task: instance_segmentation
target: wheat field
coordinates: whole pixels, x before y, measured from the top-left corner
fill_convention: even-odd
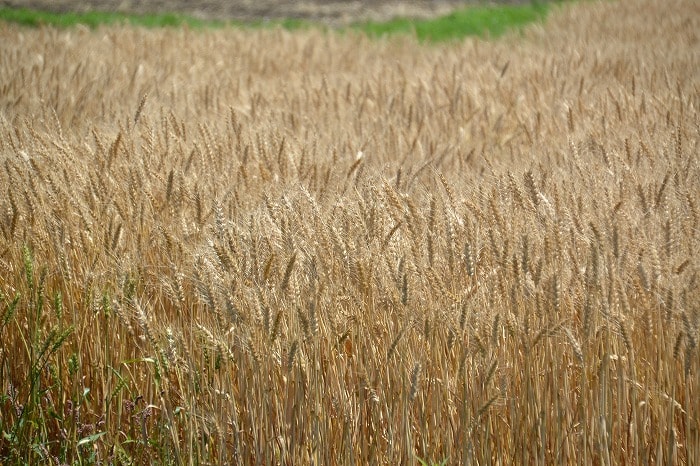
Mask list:
[[[373,41],[357,34],[318,31],[145,29],[122,26],[61,29],[0,26],[0,462],[36,464],[104,463],[341,465],[364,464],[700,464],[700,262],[700,91],[700,4],[691,0],[568,3],[552,12],[546,22],[500,39],[424,45],[402,35]]]

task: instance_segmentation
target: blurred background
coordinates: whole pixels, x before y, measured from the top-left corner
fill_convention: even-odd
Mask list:
[[[457,8],[471,4],[496,4],[531,3],[532,0],[463,1],[451,0],[366,0],[344,1],[320,0],[127,0],[1,0],[0,5],[8,7],[28,8],[56,12],[84,12],[94,10],[127,13],[154,13],[173,12],[182,13],[203,19],[237,19],[241,20],[290,18],[318,20],[330,24],[344,24],[362,20],[386,20],[397,17],[426,18],[446,14]]]

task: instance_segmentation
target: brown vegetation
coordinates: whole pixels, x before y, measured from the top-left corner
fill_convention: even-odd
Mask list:
[[[466,464],[700,464],[699,291],[700,214],[698,5],[693,0],[581,3],[555,12],[545,24],[493,43],[471,38],[459,44],[420,46],[408,38],[372,42],[360,36],[317,32],[146,30],[119,26],[89,31],[0,27],[0,430],[0,458],[73,462],[78,458],[120,462],[143,457],[152,462],[278,464],[409,464],[419,458]]]

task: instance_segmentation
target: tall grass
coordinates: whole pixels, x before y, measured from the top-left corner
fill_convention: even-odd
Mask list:
[[[700,27],[694,1],[574,4],[555,12],[545,24],[491,43],[472,38],[458,44],[423,47],[410,37],[374,42],[360,35],[342,36],[318,32],[149,30],[117,26],[86,29],[24,28],[7,24],[0,28],[0,389],[0,458],[3,463],[113,462],[279,464],[700,464],[698,329],[700,325],[697,258],[699,249],[698,64],[694,32]]]

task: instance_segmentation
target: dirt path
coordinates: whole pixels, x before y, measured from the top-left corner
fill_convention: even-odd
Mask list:
[[[333,1],[329,0],[206,0],[124,0],[116,2],[112,0],[2,0],[0,5],[18,7],[26,7],[56,12],[98,10],[141,13],[170,11],[186,13],[201,18],[251,19],[270,18],[300,18],[318,20],[331,24],[346,24],[353,21],[370,19],[377,20],[384,20],[399,16],[410,17],[430,17],[445,14],[455,8],[469,2],[453,0],[414,0],[410,1],[378,0]],[[517,3],[512,0],[501,0],[493,3]]]

